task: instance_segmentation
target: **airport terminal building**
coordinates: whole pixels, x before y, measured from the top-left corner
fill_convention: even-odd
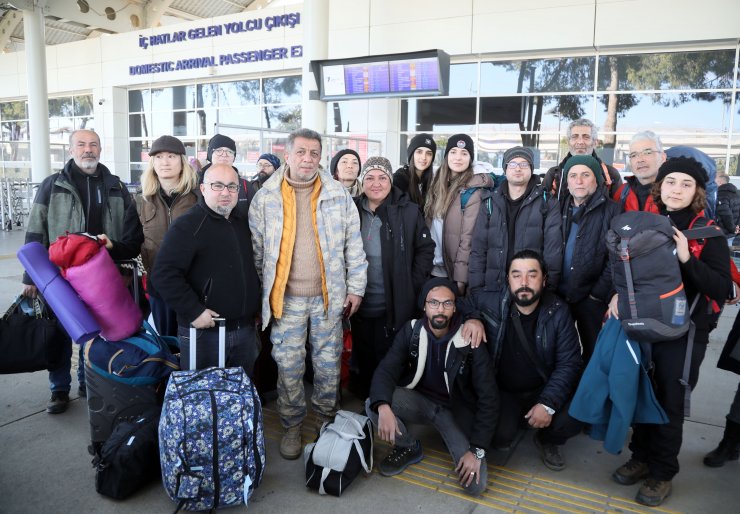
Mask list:
[[[242,2],[239,12],[141,28],[51,45],[33,53],[33,13],[23,11],[25,45],[0,55],[4,81],[0,82],[0,159],[3,177],[41,179],[64,164],[69,133],[76,128],[92,128],[102,136],[102,161],[125,180],[136,181],[144,168],[152,140],[167,133],[184,141],[190,157],[205,158],[207,142],[216,132],[230,135],[238,144],[237,166],[243,174],[253,174],[257,157],[266,150],[282,155],[287,132],[304,125],[326,135],[324,165],[338,148],[352,147],[363,156],[383,154],[396,166],[405,163],[406,142],[418,132],[429,132],[442,144],[449,135],[465,131],[477,142],[476,158],[499,167],[504,149],[520,144],[534,149],[539,169],[556,164],[567,151],[565,132],[569,121],[585,116],[599,126],[599,156],[621,169],[625,166],[627,142],[636,131],[650,129],[659,134],[667,147],[679,144],[694,145],[717,159],[718,169],[737,174],[740,149],[740,3],[733,0],[567,0],[526,0],[518,2],[491,0],[314,0]],[[127,16],[127,4],[156,3],[182,11],[191,1],[127,2],[99,0],[89,3],[103,13],[103,3],[120,4],[119,19]],[[391,62],[389,91],[376,84],[377,62]],[[39,99],[48,99],[48,142],[41,137],[46,130],[38,115]],[[37,141],[51,149],[49,164],[40,162]],[[347,80],[338,90],[330,87],[331,69]],[[431,51],[441,59],[414,63],[422,51]],[[426,72],[440,73],[431,86],[421,86]],[[46,31],[56,2],[48,2]],[[319,60],[335,68],[317,66]]]

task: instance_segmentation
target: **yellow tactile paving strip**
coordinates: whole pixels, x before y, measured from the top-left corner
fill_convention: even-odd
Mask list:
[[[449,455],[444,451],[424,447],[424,461],[410,467],[401,474],[391,478],[494,509],[498,512],[552,514],[568,513],[585,514],[597,512],[610,513],[652,513],[679,514],[675,511],[663,508],[646,508],[630,499],[606,494],[562,481],[558,481],[503,467],[489,465],[488,487],[483,495],[477,498],[466,495],[458,483]],[[264,408],[265,437],[278,441],[283,434],[277,414],[273,409]],[[388,447],[386,443],[376,440],[376,458],[385,454]],[[311,430],[304,430],[304,444],[310,442],[306,437]],[[307,424],[313,424],[314,420],[310,415]]]

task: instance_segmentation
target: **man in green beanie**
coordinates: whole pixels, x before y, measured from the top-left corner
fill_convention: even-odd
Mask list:
[[[576,322],[583,351],[583,359],[586,364],[591,357],[604,314],[607,310],[611,283],[611,271],[606,246],[606,235],[612,218],[620,213],[619,205],[608,196],[600,163],[591,155],[574,155],[564,164],[563,171],[569,194],[566,203],[562,205],[563,212],[562,235],[564,243],[562,274],[557,291],[566,301]]]

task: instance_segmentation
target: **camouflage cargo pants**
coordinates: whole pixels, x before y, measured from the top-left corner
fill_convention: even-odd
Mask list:
[[[285,296],[282,318],[273,321],[271,340],[273,346],[272,355],[278,367],[278,410],[283,427],[290,427],[302,422],[307,412],[303,379],[305,371],[306,339],[309,325],[310,329],[309,340],[314,371],[313,394],[311,400],[314,412],[326,416],[332,416],[336,413],[340,371],[340,360],[342,348],[342,330],[341,319],[327,319],[322,296],[298,297]]]

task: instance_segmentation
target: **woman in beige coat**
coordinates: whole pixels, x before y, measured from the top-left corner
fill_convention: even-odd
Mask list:
[[[147,273],[153,268],[156,255],[171,223],[197,203],[196,191],[198,184],[197,176],[187,159],[184,145],[180,140],[172,136],[162,136],[153,142],[147,167],[141,177],[142,193],[136,199],[138,213],[143,229],[145,239],[141,249],[141,254],[144,267]],[[169,309],[149,283],[147,291],[155,327],[160,335],[177,336],[177,325],[175,313]]]
[[[442,164],[433,178],[424,208],[425,217],[436,246],[434,260],[433,276],[447,277],[455,281],[461,294],[464,294],[468,280],[468,259],[471,249],[474,229],[481,205],[481,195],[483,190],[493,188],[494,184],[489,174],[473,174],[474,143],[467,134],[455,134],[448,139]]]

